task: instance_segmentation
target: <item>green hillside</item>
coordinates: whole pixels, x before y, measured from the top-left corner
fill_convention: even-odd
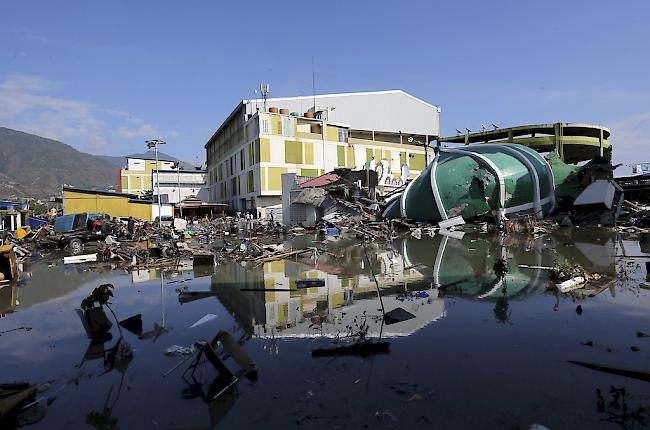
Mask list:
[[[62,142],[6,128],[0,126],[0,198],[22,197],[45,198],[60,194],[62,184],[81,188],[98,189],[116,189],[119,167],[97,156],[81,152]]]

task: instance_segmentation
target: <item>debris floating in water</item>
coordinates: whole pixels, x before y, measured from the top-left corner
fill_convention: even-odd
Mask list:
[[[194,323],[188,328],[194,328],[204,324],[213,320],[217,318],[217,315],[213,314],[207,314],[201,318]]]

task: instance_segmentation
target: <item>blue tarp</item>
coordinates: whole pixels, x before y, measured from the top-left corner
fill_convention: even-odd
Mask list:
[[[30,227],[34,230],[38,229],[40,227],[48,224],[48,221],[33,217],[29,217],[28,219],[28,223]]]
[[[65,215],[59,216],[55,219],[53,229],[54,232],[66,232],[71,231],[74,222],[75,214]]]

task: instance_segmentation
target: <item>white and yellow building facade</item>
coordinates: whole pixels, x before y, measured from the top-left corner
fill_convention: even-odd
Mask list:
[[[175,162],[167,160],[158,160],[157,165],[155,160],[140,158],[135,158],[127,157],[127,163],[125,167],[119,171],[119,176],[118,188],[119,192],[141,196],[144,192],[153,190],[153,182],[154,172],[158,170],[172,170]]]
[[[267,207],[281,207],[282,174],[293,173],[302,176],[314,177],[341,167],[357,169],[382,165],[384,170],[382,180],[396,180],[403,175],[407,165],[408,176],[414,177],[428,164],[424,146],[439,137],[439,109],[399,90],[368,93],[356,93],[270,99],[266,100],[267,109],[262,100],[243,100],[214,134],[206,145],[209,192],[210,201],[228,204],[232,210],[260,212],[264,218]],[[432,160],[432,150],[427,157]]]

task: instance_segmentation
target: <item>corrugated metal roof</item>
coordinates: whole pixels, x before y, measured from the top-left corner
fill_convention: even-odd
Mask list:
[[[306,181],[301,183],[300,186],[302,188],[321,187],[335,182],[339,180],[341,176],[331,172],[329,172],[322,175]]]

